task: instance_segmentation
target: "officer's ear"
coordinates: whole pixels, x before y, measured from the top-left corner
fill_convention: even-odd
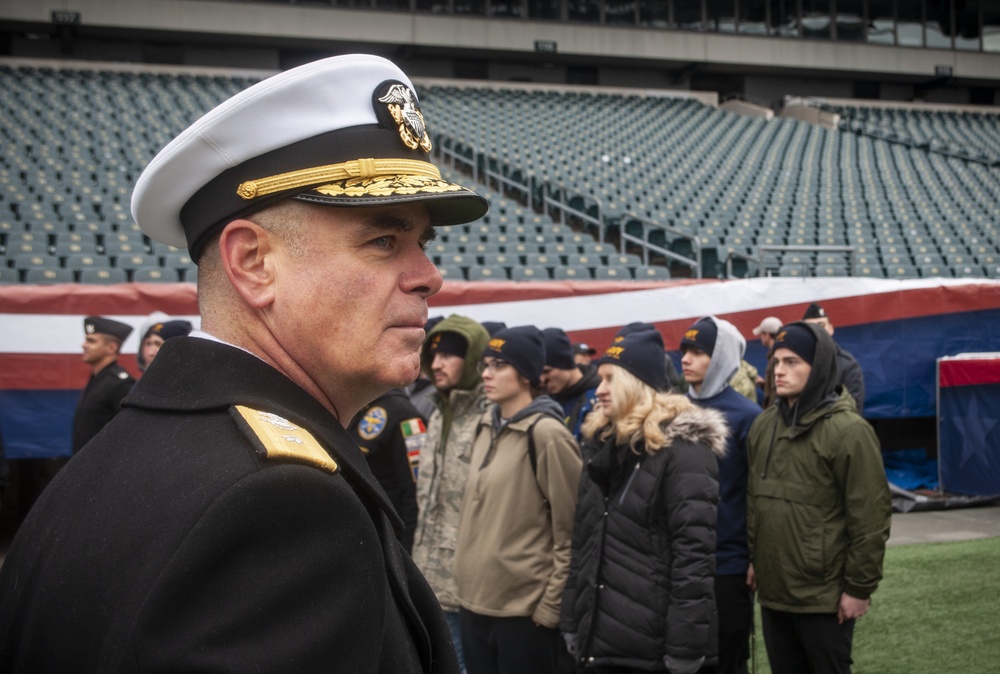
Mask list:
[[[219,241],[219,253],[222,267],[231,285],[247,304],[254,308],[259,309],[269,305],[274,301],[273,274],[274,265],[271,259],[274,253],[274,243],[270,232],[254,222],[242,218],[230,222],[222,230]]]

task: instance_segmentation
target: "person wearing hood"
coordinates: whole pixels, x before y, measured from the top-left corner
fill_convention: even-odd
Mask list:
[[[468,674],[548,674],[556,670],[561,648],[558,626],[563,589],[569,570],[573,521],[582,462],[578,444],[563,422],[561,407],[547,395],[537,395],[545,359],[545,346],[541,331],[530,325],[498,330],[489,341],[479,364],[486,397],[492,404],[480,418],[462,507],[455,561],[455,576],[459,595],[463,648]]]
[[[662,336],[655,330],[631,331],[609,347],[599,361],[598,405],[583,424],[588,461],[581,480],[573,538],[573,556],[562,609],[561,627],[567,646],[584,672],[668,671],[672,674],[691,674],[716,661],[717,629],[713,584],[715,571],[715,528],[719,491],[717,458],[725,452],[727,428],[720,412],[698,407],[685,396],[664,393],[667,383]]]
[[[752,425],[749,438],[748,529],[751,563],[746,580],[757,592],[761,608],[763,632],[771,669],[776,674],[850,672],[854,621],[869,610],[871,596],[881,580],[884,553],[891,522],[891,497],[882,463],[879,442],[872,428],[858,413],[850,393],[839,384],[835,344],[824,328],[801,321],[784,326],[774,340],[776,403],[763,412]]]
[[[167,315],[160,312],[153,312],[142,327],[142,336],[136,358],[140,370],[144,372],[156,356],[164,342],[169,339],[189,335],[193,329],[191,322],[186,320],[176,319],[171,320]]]
[[[435,406],[428,421],[425,443],[420,455],[417,488],[418,515],[412,554],[413,559],[430,584],[445,613],[462,669],[464,665],[459,628],[459,604],[453,564],[457,541],[460,510],[468,476],[477,425],[488,403],[477,366],[489,338],[487,330],[473,319],[452,314],[436,324],[427,334],[421,353],[421,370],[430,373],[436,392],[430,397]]]
[[[545,344],[545,364],[541,376],[541,384],[552,398],[563,407],[563,421],[579,442],[581,438],[581,429],[583,421],[592,409],[596,401],[596,389],[599,383],[597,368],[591,365],[579,367],[574,360],[573,348],[567,335],[561,328],[548,328],[542,331]]]
[[[761,412],[761,408],[736,391],[728,382],[739,368],[745,342],[735,327],[727,321],[711,316],[699,320],[686,331],[680,345],[682,355],[682,372],[689,387],[687,395],[699,406],[717,410],[724,416],[729,430],[725,455],[719,458],[719,484],[720,494],[716,532],[716,573],[714,585],[719,623],[719,663],[709,671],[719,673],[745,674],[750,653],[750,639],[753,629],[753,593],[745,582],[749,559],[746,530],[747,516],[747,438],[752,422]]]

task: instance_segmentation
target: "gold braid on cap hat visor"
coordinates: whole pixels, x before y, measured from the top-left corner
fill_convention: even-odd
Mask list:
[[[441,180],[440,172],[434,165],[424,161],[405,159],[383,158],[365,158],[341,163],[293,171],[277,175],[244,182],[238,186],[237,193],[244,201],[292,189],[353,179],[369,180],[374,178],[388,176],[418,176]]]

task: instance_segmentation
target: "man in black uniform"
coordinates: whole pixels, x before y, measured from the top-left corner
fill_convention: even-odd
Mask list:
[[[255,84],[205,115],[153,158],[136,185],[131,206],[136,221],[153,240],[188,248],[199,265],[198,289],[201,329],[165,343],[106,431],[68,464],[41,496],[14,540],[0,574],[0,672],[230,671],[235,672],[457,672],[456,656],[439,606],[428,585],[396,539],[402,524],[345,428],[364,404],[417,376],[428,298],[442,287],[442,277],[423,251],[436,226],[478,220],[489,208],[481,196],[444,180],[428,159],[430,140],[412,86],[397,66],[377,56],[347,55],[306,64]]]
[[[863,415],[865,396],[865,385],[863,372],[858,362],[853,355],[834,341],[839,382],[851,395],[855,402],[858,414]],[[834,333],[834,327],[823,307],[817,303],[811,303],[803,316],[803,322],[819,325],[832,337]]]
[[[133,329],[127,324],[99,316],[89,316],[84,321],[85,339],[83,345],[83,360],[91,369],[92,373],[76,407],[73,424],[72,449],[74,455],[109,422],[118,414],[122,400],[131,390],[135,381],[127,371],[118,364],[117,360],[121,346]]]
[[[407,552],[411,553],[417,518],[416,482],[420,452],[426,442],[426,421],[413,405],[403,389],[393,389],[368,405],[356,416],[349,432],[367,459],[370,468],[403,521],[404,527],[400,540]]]

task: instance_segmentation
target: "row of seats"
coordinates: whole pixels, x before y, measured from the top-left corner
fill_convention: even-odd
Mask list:
[[[548,183],[548,193],[604,221],[609,229],[637,230],[658,246],[670,245],[677,236],[656,228],[633,226],[640,217],[669,226],[707,246],[751,252],[760,245],[855,245],[843,233],[853,226],[898,226],[887,238],[906,238],[911,230],[939,249],[957,242],[968,247],[978,243],[997,249],[995,204],[997,180],[995,168],[913,148],[829,130],[792,120],[755,120],[716,110],[693,101],[655,97],[576,98],[552,92],[521,92],[428,86],[421,99],[437,121],[442,144],[516,180]],[[996,115],[977,115],[974,122],[995,138],[999,127]],[[551,124],[552,118],[588,120],[586,139],[573,124]]]
[[[65,268],[30,268],[23,270],[14,268],[0,267],[0,286],[20,283],[44,285],[67,283],[78,283],[104,285],[133,282],[140,283],[177,283],[182,282],[193,283],[197,281],[197,269],[184,270],[156,267],[146,267],[129,270],[116,268],[93,267],[76,270]]]
[[[509,280],[514,281],[539,281],[560,280],[651,281],[666,280],[672,277],[665,267],[654,266],[620,267],[537,266],[517,265],[509,267],[498,265],[480,265],[465,267],[442,263],[438,267],[443,277],[448,280],[493,281]]]
[[[599,277],[625,268],[631,278],[693,273],[688,267],[652,254],[615,265],[615,257],[642,252],[640,245],[616,243],[623,234],[687,258],[701,253],[703,274],[721,275],[730,252],[753,256],[765,246],[852,246],[858,255],[856,269],[839,257],[767,260],[763,269],[737,264],[735,274],[778,273],[862,274],[895,277],[905,274],[992,274],[998,249],[998,167],[907,145],[817,127],[789,119],[763,120],[743,117],[682,98],[434,85],[418,90],[436,145],[473,161],[480,173],[490,169],[525,187],[529,197],[500,189],[496,181],[476,186],[491,201],[492,211],[478,223],[442,229],[428,249],[452,275],[481,275],[489,256],[516,256],[516,262],[498,265],[508,278],[517,277]],[[0,67],[0,265],[21,282],[40,275],[18,260],[23,255],[54,258],[56,267],[80,280],[86,257],[109,270],[120,269],[118,260],[136,256],[184,278],[189,268],[175,264],[169,251],[143,237],[127,210],[132,183],[159,147],[208,109],[253,82],[246,78]],[[910,133],[993,149],[1000,146],[999,116],[908,112],[898,123]],[[546,195],[583,212],[595,221],[565,224],[562,213],[543,204]],[[445,176],[468,183],[465,165],[441,156]],[[474,256],[476,264],[449,265],[448,255]],[[889,123],[866,111],[852,118],[867,124]]]

